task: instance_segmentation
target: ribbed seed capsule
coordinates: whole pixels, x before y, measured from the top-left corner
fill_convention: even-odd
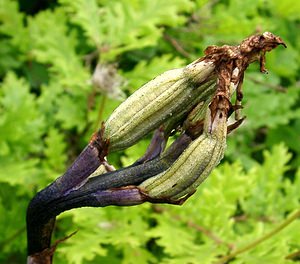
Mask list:
[[[105,122],[104,139],[109,139],[109,150],[112,151],[123,149],[132,145],[141,138],[165,122],[172,119],[180,119],[183,115],[191,110],[195,104],[209,96],[215,92],[215,86],[216,78],[214,70],[215,68],[213,62],[196,61],[183,68],[168,71],[160,75],[143,86],[134,93],[117,108],[114,111],[107,121]]]
[[[191,176],[190,182],[185,184],[186,188],[180,192],[177,193],[171,198],[176,200],[192,192],[209,176],[212,171],[220,162],[223,159],[226,148],[226,144],[227,126],[226,122],[227,116],[221,111],[217,111],[217,120],[213,121],[217,124],[215,124],[216,133],[212,136],[209,134],[208,138],[210,138],[211,144],[214,144],[214,148],[210,155],[210,158],[208,163],[204,169],[200,174],[196,175],[192,178]]]
[[[223,157],[226,146],[227,122],[227,109],[217,109],[216,114],[213,119],[209,106],[206,114],[203,134],[193,141],[188,147],[173,164],[169,169],[142,183],[140,186],[150,197],[159,199],[166,198],[176,200],[181,198],[195,190],[199,184],[201,184],[218,164]]]

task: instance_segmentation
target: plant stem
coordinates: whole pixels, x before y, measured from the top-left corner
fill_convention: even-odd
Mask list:
[[[205,235],[211,239],[218,245],[222,245],[222,244],[226,245],[229,249],[233,249],[233,245],[230,244],[225,242],[210,230],[207,229],[202,226],[198,225],[191,221],[188,221],[187,224],[187,226],[193,228],[198,231],[203,233]]]
[[[101,96],[101,100],[98,112],[96,123],[96,127],[95,131],[97,131],[99,128],[101,124],[100,123],[103,117],[103,113],[106,102],[107,96],[103,94]]]
[[[215,264],[224,264],[235,257],[239,254],[243,253],[254,248],[261,243],[265,241],[271,237],[275,235],[286,227],[292,222],[298,218],[300,217],[300,210],[298,210],[287,218],[277,227],[264,235],[256,240],[255,240],[249,244],[234,251],[228,255],[223,257],[216,262]]]
[[[286,256],[285,259],[292,260],[294,260],[300,257],[300,250],[297,251],[292,253]]]

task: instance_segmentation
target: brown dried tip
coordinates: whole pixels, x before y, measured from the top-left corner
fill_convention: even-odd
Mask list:
[[[205,51],[205,57],[201,58],[204,60],[213,61],[217,65],[221,66],[220,69],[224,68],[226,63],[229,67],[232,62],[234,67],[238,67],[240,71],[240,78],[245,70],[249,64],[255,61],[260,61],[260,66],[261,72],[267,73],[267,70],[265,68],[265,53],[275,48],[279,45],[283,45],[285,48],[287,47],[283,40],[279,37],[269,32],[264,32],[266,33],[253,35],[249,37],[242,41],[240,45],[234,46],[224,45],[220,47],[216,46],[209,46]]]
[[[205,51],[205,55],[204,59],[212,60],[216,62],[232,60],[236,59],[239,60],[243,60],[247,59],[248,64],[258,59],[261,53],[265,54],[263,53],[270,51],[275,48],[279,45],[283,45],[285,48],[287,47],[283,40],[279,37],[269,32],[264,32],[266,33],[253,35],[243,40],[240,45],[234,46],[224,45],[220,47],[218,46],[208,46]]]
[[[216,71],[218,78],[217,84],[218,86],[218,90],[210,106],[212,117],[213,120],[216,112],[217,106],[219,106],[219,102],[217,96],[218,94],[222,98],[230,99],[230,87],[233,83],[236,87],[236,92],[237,96],[236,101],[236,105],[241,105],[242,98],[243,98],[241,89],[245,71],[250,64],[258,60],[260,64],[260,72],[267,73],[265,66],[266,60],[265,56],[266,52],[270,51],[280,45],[283,45],[286,49],[286,45],[282,39],[269,32],[264,32],[266,33],[253,35],[243,40],[240,45],[234,46],[224,45],[220,47],[216,46],[209,46],[205,51],[205,56],[201,59],[215,63]],[[230,101],[224,100],[225,106],[230,107]],[[239,119],[238,112],[236,112],[236,119]]]
[[[283,40],[279,37],[275,35],[270,32],[264,32],[263,34],[259,34],[251,36],[244,40],[242,42],[239,46],[241,54],[242,53],[248,53],[259,50],[265,52],[270,51],[275,48],[279,45],[283,45],[285,48],[287,47]]]

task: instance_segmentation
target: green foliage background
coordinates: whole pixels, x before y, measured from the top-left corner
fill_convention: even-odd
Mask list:
[[[191,198],[181,207],[166,205],[155,206],[148,204],[132,207],[83,208],[70,211],[59,216],[55,232],[55,240],[78,230],[77,234],[60,244],[55,255],[55,263],[140,263],[180,264],[185,263],[212,263],[220,256],[249,243],[274,228],[291,213],[299,208],[300,188],[300,110],[299,106],[300,56],[300,2],[289,0],[222,0],[218,1],[196,0],[91,0],[27,1],[0,0],[0,235],[0,263],[24,263],[26,258],[25,214],[27,205],[34,194],[62,174],[87,143],[92,133],[122,100],[144,83],[165,70],[182,66],[203,55],[204,48],[209,45],[236,44],[249,35],[258,32],[270,31],[281,36],[288,45],[288,49],[279,48],[267,55],[268,75],[260,74],[258,64],[252,65],[247,72],[244,86],[246,123],[230,136],[225,160]],[[237,256],[231,263],[238,264],[270,263],[274,264],[297,263],[297,258],[288,261],[285,256],[300,250],[300,222],[299,218],[278,234],[255,248]],[[110,161],[118,167],[128,165],[143,153],[150,139],[146,138],[135,146],[125,151],[110,155]],[[92,77],[97,65],[100,70]]]

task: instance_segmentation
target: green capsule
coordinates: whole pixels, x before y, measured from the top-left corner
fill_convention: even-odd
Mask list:
[[[109,151],[114,151],[126,148],[134,144],[144,136],[164,123],[169,121],[173,122],[178,120],[191,110],[199,101],[203,100],[212,95],[215,91],[215,85],[216,79],[213,62],[196,61],[183,68],[170,70],[160,75],[143,86],[134,93],[128,98],[118,107],[114,111],[105,123],[105,127],[103,137],[109,140]]]
[[[227,123],[227,109],[217,109],[215,115],[212,115],[210,108],[207,106],[203,133],[188,146],[188,147],[172,165],[169,169],[142,183],[140,186],[151,198],[160,199],[167,198],[175,200],[179,199],[192,192],[205,180],[214,168],[218,165],[224,154],[226,147]]]

